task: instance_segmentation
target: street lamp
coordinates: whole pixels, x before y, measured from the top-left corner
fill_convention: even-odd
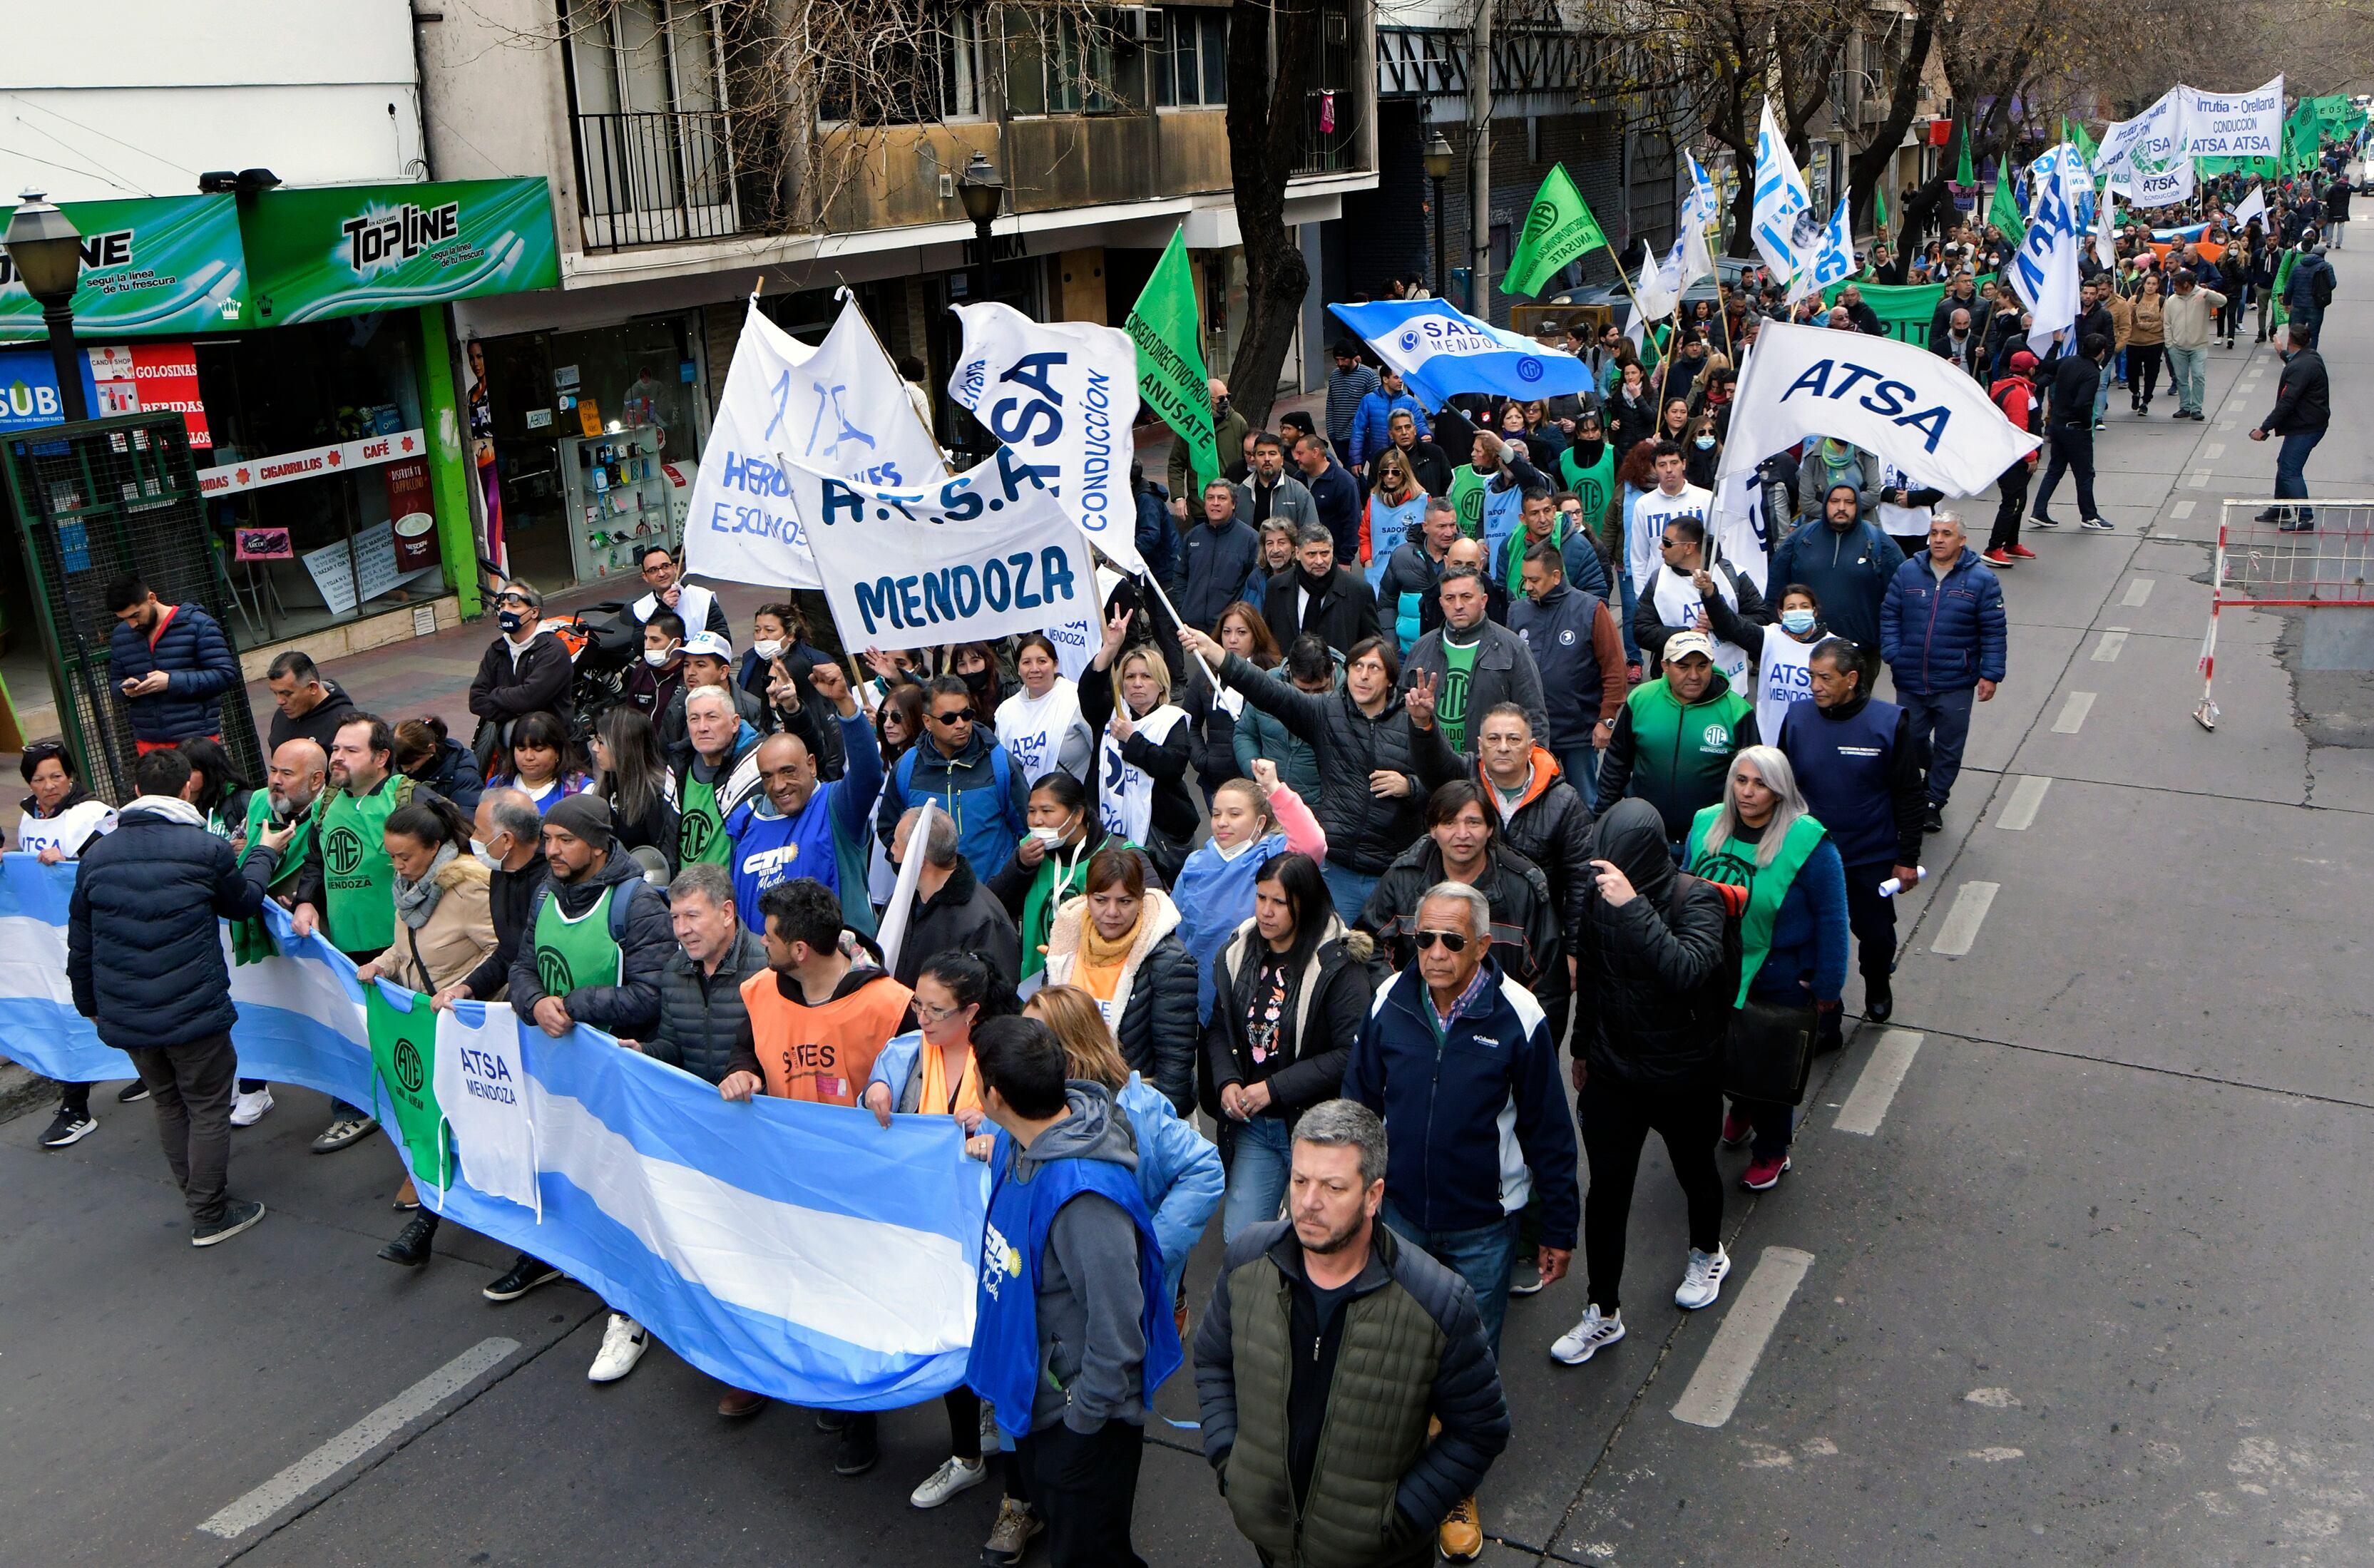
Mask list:
[[[45,200],[45,192],[26,191],[0,243],[4,245],[18,279],[40,306],[49,338],[64,413],[68,423],[89,417],[74,340],[72,301],[81,268],[80,234],[65,214]]]
[[[1438,298],[1445,294],[1443,186],[1455,163],[1455,153],[1447,139],[1438,131],[1431,135],[1422,151],[1422,166],[1432,185],[1434,226],[1434,247],[1436,265],[1435,294]]]
[[[993,222],[999,212],[1006,190],[995,168],[981,151],[975,149],[958,184],[958,193],[966,212],[975,228],[981,265],[977,292],[984,301],[993,297],[993,267],[991,250]]]

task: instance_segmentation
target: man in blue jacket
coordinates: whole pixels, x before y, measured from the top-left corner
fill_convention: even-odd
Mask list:
[[[261,1202],[230,1199],[227,1192],[231,1101],[238,1064],[229,1032],[236,1019],[218,919],[244,920],[258,914],[279,852],[294,828],[266,830],[241,864],[229,844],[207,831],[203,816],[181,797],[193,770],[180,751],[161,748],[140,755],[133,772],[139,795],[120,812],[116,830],[84,851],[69,905],[67,972],[76,1012],[93,1020],[100,1041],[128,1053],[152,1097],[165,1153],[191,1215],[193,1246],[211,1246],[252,1226],[264,1215]]]
[[[1968,545],[1961,520],[1942,510],[1933,515],[1925,553],[1905,559],[1889,586],[1880,613],[1882,653],[1893,672],[1897,695],[1910,721],[1912,737],[1930,748],[1924,833],[1943,831],[1942,813],[1959,769],[1974,700],[1991,701],[2005,673],[2007,633],[2000,580]]]
[[[219,624],[198,605],[183,603],[167,609],[137,575],[126,573],[109,582],[107,601],[118,623],[111,636],[109,677],[126,700],[137,748],[142,752],[200,737],[219,739],[221,699],[242,685],[241,669]]]
[[[1380,388],[1364,395],[1356,410],[1346,448],[1345,462],[1356,475],[1366,476],[1366,464],[1381,455],[1393,442],[1390,421],[1395,410],[1407,410],[1413,418],[1416,439],[1429,440],[1428,422],[1422,404],[1406,391],[1399,371],[1388,367],[1381,370]]]
[[[925,738],[904,754],[881,790],[876,819],[877,837],[887,851],[903,812],[929,796],[957,823],[962,853],[984,883],[1005,866],[1029,826],[1027,815],[1027,782],[996,739],[992,716],[975,712],[970,689],[959,676],[934,676],[925,690]]]
[[[1357,562],[1359,558],[1359,531],[1362,498],[1358,483],[1331,455],[1327,442],[1314,434],[1297,438],[1293,454],[1313,502],[1317,521],[1328,529],[1335,543],[1335,556],[1339,561]]]

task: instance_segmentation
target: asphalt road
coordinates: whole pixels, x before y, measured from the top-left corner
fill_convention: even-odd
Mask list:
[[[1482,1492],[1491,1562],[2356,1563],[2374,1556],[2374,1424],[2360,1393],[2374,1374],[2358,1267],[2369,1242],[2368,929],[2374,922],[2374,752],[2324,742],[2368,733],[2363,681],[2301,670],[2301,625],[2248,611],[2223,619],[2215,735],[2190,720],[2220,497],[2268,494],[2274,452],[2243,438],[2274,399],[2275,356],[2213,350],[2208,424],[2132,420],[2118,394],[2100,446],[2110,535],[2030,535],[2041,557],[2011,577],[2011,679],[1979,716],[1967,768],[1917,894],[1891,1029],[1862,1028],[1812,1091],[1792,1176],[1761,1199],[1733,1189],[1726,1223],[1738,1267],[1718,1307],[1686,1320],[1666,1303],[1684,1247],[1679,1198],[1652,1147],[1634,1218],[1628,1340],[1583,1369],[1552,1364],[1545,1348],[1581,1310],[1579,1281],[1513,1305],[1505,1342],[1516,1440]],[[263,1227],[216,1252],[192,1252],[143,1107],[100,1106],[101,1131],[64,1154],[37,1151],[38,1115],[0,1133],[0,1562],[311,1564],[970,1562],[995,1508],[989,1487],[924,1514],[904,1497],[945,1452],[937,1404],[885,1417],[881,1467],[853,1482],[829,1473],[830,1440],[788,1408],[729,1427],[712,1414],[716,1386],[658,1349],[621,1385],[587,1385],[602,1309],[568,1285],[499,1308],[476,1293],[508,1255],[455,1230],[418,1276],[376,1262],[397,1165],[383,1144],[312,1158],[320,1097],[284,1091],[280,1109],[238,1141],[235,1184],[274,1206]],[[1164,1433],[1146,1458],[1137,1544],[1152,1564],[1249,1563],[1199,1457]],[[2326,348],[2341,418],[2310,468],[2321,495],[2374,494],[2366,266],[2340,252],[2343,306]],[[1183,1378],[1165,1392],[1171,1415],[1193,1416]],[[1208,1240],[1190,1282],[1209,1285]]]

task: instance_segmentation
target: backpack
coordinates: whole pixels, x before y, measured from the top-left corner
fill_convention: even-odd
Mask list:
[[[2334,274],[2329,263],[2317,268],[2311,282],[2311,294],[2315,307],[2320,310],[2329,307],[2333,297],[2334,287]]]

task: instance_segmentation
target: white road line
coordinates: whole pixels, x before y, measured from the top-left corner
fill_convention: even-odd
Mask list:
[[[2024,776],[2019,779],[2004,807],[1997,815],[1995,825],[1998,828],[2012,831],[2025,831],[2031,826],[2052,779],[2047,776]]]
[[[1815,1261],[1812,1254],[1786,1246],[1767,1246],[1734,1300],[1673,1411],[1675,1419],[1703,1427],[1720,1428],[1729,1421],[1786,1306]]]
[[[2179,521],[2190,518],[2193,513],[2195,503],[2192,498],[2185,498],[2175,503],[2170,509],[2170,520]]]
[[[494,1336],[479,1342],[198,1526],[201,1530],[227,1539],[233,1539],[264,1522],[286,1506],[365,1457],[522,1348],[517,1340]]]
[[[1875,1135],[1924,1037],[1920,1032],[1887,1030],[1881,1036],[1834,1124],[1835,1131],[1865,1136]]]
[[[2210,479],[2210,474],[2205,470],[2193,473],[2187,480],[2188,486],[2193,488],[2205,488]]]
[[[1969,954],[2001,884],[1989,882],[1972,882],[1962,884],[1932,945],[1933,953],[1950,957]]]
[[[2096,699],[2096,694],[2089,692],[2071,691],[2052,727],[2055,733],[2074,734],[2079,732]]]
[[[2229,433],[2236,428],[2236,421],[2229,419],[2219,422],[2216,427],[2220,433]]]
[[[2203,452],[2204,461],[2215,461],[2224,456],[2225,447],[2223,443],[2212,442],[2205,446]]]
[[[2103,662],[2116,661],[2129,635],[2123,630],[2110,630],[2104,633],[2091,654],[2091,661]]]
[[[2156,584],[2156,579],[2146,576],[2136,578],[2131,581],[2121,601],[2122,607],[2141,607],[2147,603]]]

